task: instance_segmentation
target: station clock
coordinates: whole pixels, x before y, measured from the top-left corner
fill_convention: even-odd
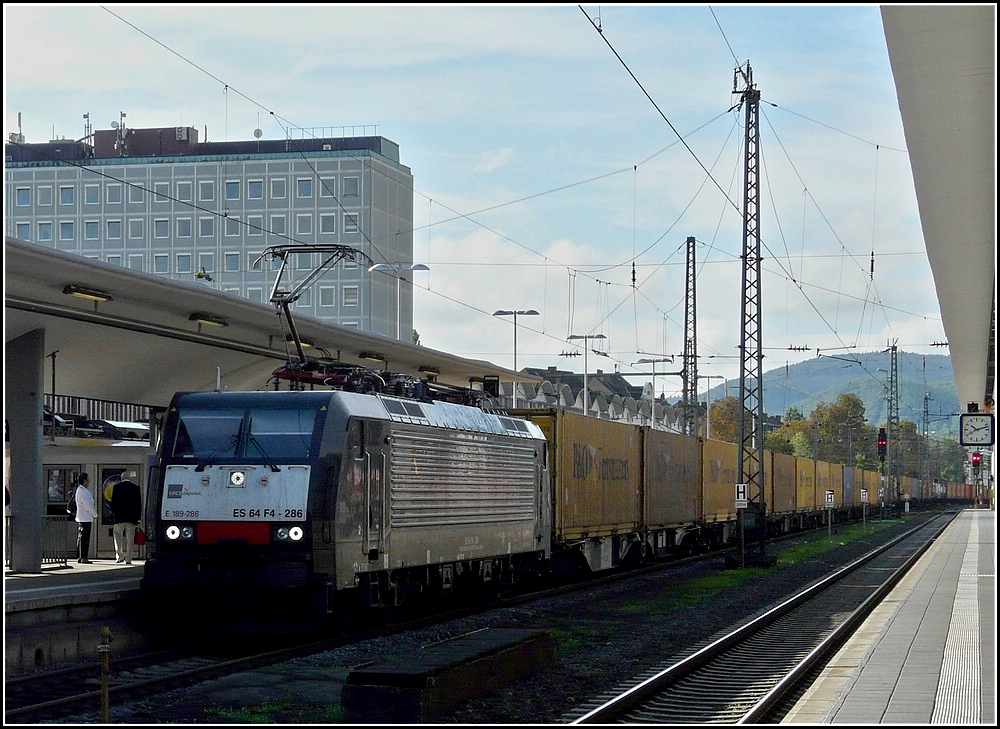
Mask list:
[[[990,413],[962,413],[960,417],[960,446],[992,446],[995,442],[995,434],[994,415]]]

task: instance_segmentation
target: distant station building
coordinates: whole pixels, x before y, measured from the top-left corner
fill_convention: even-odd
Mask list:
[[[400,276],[412,282],[408,272],[413,260],[413,176],[400,161],[398,144],[380,136],[342,136],[304,131],[299,139],[200,142],[196,127],[126,128],[124,113],[112,129],[91,131],[88,120],[83,139],[27,143],[20,133],[10,133],[5,148],[5,223],[8,236],[135,270],[181,280],[194,281],[259,302],[268,302],[276,276],[277,261],[255,262],[269,245],[347,245],[370,257],[370,264],[390,264],[370,273],[368,261],[341,261],[308,286],[293,306],[293,313],[408,340],[412,331],[412,286],[400,286]],[[290,255],[283,284],[290,272],[300,281],[325,259],[320,252]]]

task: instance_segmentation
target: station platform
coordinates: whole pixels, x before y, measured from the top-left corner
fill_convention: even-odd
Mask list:
[[[901,724],[996,725],[996,511],[989,509],[968,509],[961,512],[826,667],[821,675],[781,723],[836,724]]]
[[[122,599],[126,593],[138,590],[144,564],[143,560],[134,560],[131,565],[117,563],[112,559],[94,559],[88,564],[81,564],[71,560],[67,565],[43,565],[40,572],[22,573],[5,570],[4,581],[4,605],[5,615],[25,611],[67,605],[113,601]]]

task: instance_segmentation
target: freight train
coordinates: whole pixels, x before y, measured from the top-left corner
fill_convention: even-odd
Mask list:
[[[466,594],[490,595],[516,585],[553,579],[558,575],[608,570],[732,544],[741,535],[733,489],[738,477],[739,446],[584,415],[565,409],[497,411],[469,404],[346,389],[176,393],[163,418],[156,460],[150,471],[146,518],[148,555],[140,588],[149,608],[168,622],[208,616],[211,609],[231,624],[258,615],[331,620],[362,607],[400,606]],[[765,517],[758,526],[770,536],[873,513],[880,499],[879,474],[781,454],[766,454]],[[912,501],[935,495],[919,493],[919,482],[903,482]],[[951,483],[945,496],[962,498]]]

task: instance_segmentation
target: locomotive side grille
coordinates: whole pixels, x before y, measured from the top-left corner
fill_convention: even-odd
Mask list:
[[[534,443],[493,436],[464,437],[459,435],[443,440],[420,433],[396,432],[393,436],[391,497],[391,527],[399,528],[532,520],[536,506]]]

